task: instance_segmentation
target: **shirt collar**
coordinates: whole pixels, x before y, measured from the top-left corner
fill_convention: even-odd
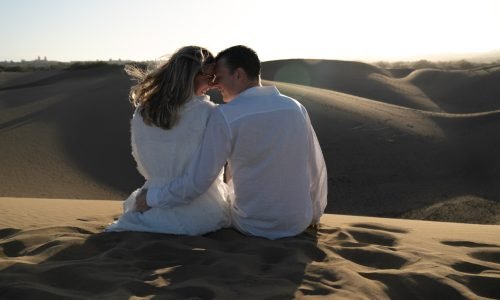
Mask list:
[[[251,96],[260,96],[275,95],[279,94],[279,93],[278,89],[274,86],[258,86],[247,89],[238,95],[238,98],[242,97]]]

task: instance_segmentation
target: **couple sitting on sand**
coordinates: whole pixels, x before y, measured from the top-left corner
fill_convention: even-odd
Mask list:
[[[245,234],[273,239],[301,234],[308,226],[318,224],[327,202],[327,176],[325,162],[306,109],[297,101],[280,93],[275,86],[262,86],[260,79],[260,60],[253,50],[244,46],[235,46],[222,51],[214,58],[208,50],[194,46],[180,48],[166,63],[147,73],[137,68],[128,66],[126,72],[139,82],[131,88],[130,100],[136,107],[131,123],[132,152],[140,172],[146,179],[144,186],[132,193],[124,203],[124,214],[108,227],[107,231],[140,231],[192,235],[199,235],[230,226]],[[217,106],[205,94],[210,88],[217,88],[221,93],[225,104]]]

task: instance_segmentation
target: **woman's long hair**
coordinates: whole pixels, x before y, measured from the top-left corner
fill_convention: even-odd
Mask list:
[[[178,122],[180,109],[194,94],[194,80],[196,75],[202,73],[205,65],[210,64],[214,62],[214,57],[207,49],[196,46],[187,46],[180,49],[171,56],[165,63],[161,64],[150,71],[146,71],[135,66],[127,65],[125,68],[126,73],[138,82],[136,85],[132,86],[129,95],[130,102],[136,107],[141,107],[139,110],[144,121],[147,125],[159,127],[165,129],[170,129]]]

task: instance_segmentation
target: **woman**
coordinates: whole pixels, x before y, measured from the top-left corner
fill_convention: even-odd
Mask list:
[[[147,73],[135,67],[126,66],[126,72],[139,83],[131,88],[130,99],[136,108],[131,123],[131,131],[132,153],[137,163],[139,172],[145,177],[146,181],[143,187],[161,186],[167,182],[183,174],[199,148],[209,114],[215,106],[205,94],[213,79],[214,58],[208,50],[194,46],[180,48],[166,63]],[[199,235],[229,226],[230,221],[228,197],[228,188],[223,181],[222,171],[209,190],[188,204],[167,209],[153,208],[142,213],[135,211],[135,197],[139,190],[132,193],[124,203],[124,213],[119,219],[108,227],[106,231],[141,231],[191,235]]]

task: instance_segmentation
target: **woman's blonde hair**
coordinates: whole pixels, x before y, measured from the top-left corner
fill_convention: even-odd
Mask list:
[[[178,122],[180,109],[188,100],[192,98],[195,92],[194,79],[197,74],[202,74],[206,65],[214,63],[214,57],[207,49],[196,46],[186,46],[176,51],[166,62],[162,63],[150,70],[146,71],[136,66],[128,65],[125,68],[126,73],[138,82],[136,85],[132,86],[129,95],[130,102],[136,107],[141,107],[140,112],[145,123],[151,126],[156,126],[165,129],[170,129]]]

